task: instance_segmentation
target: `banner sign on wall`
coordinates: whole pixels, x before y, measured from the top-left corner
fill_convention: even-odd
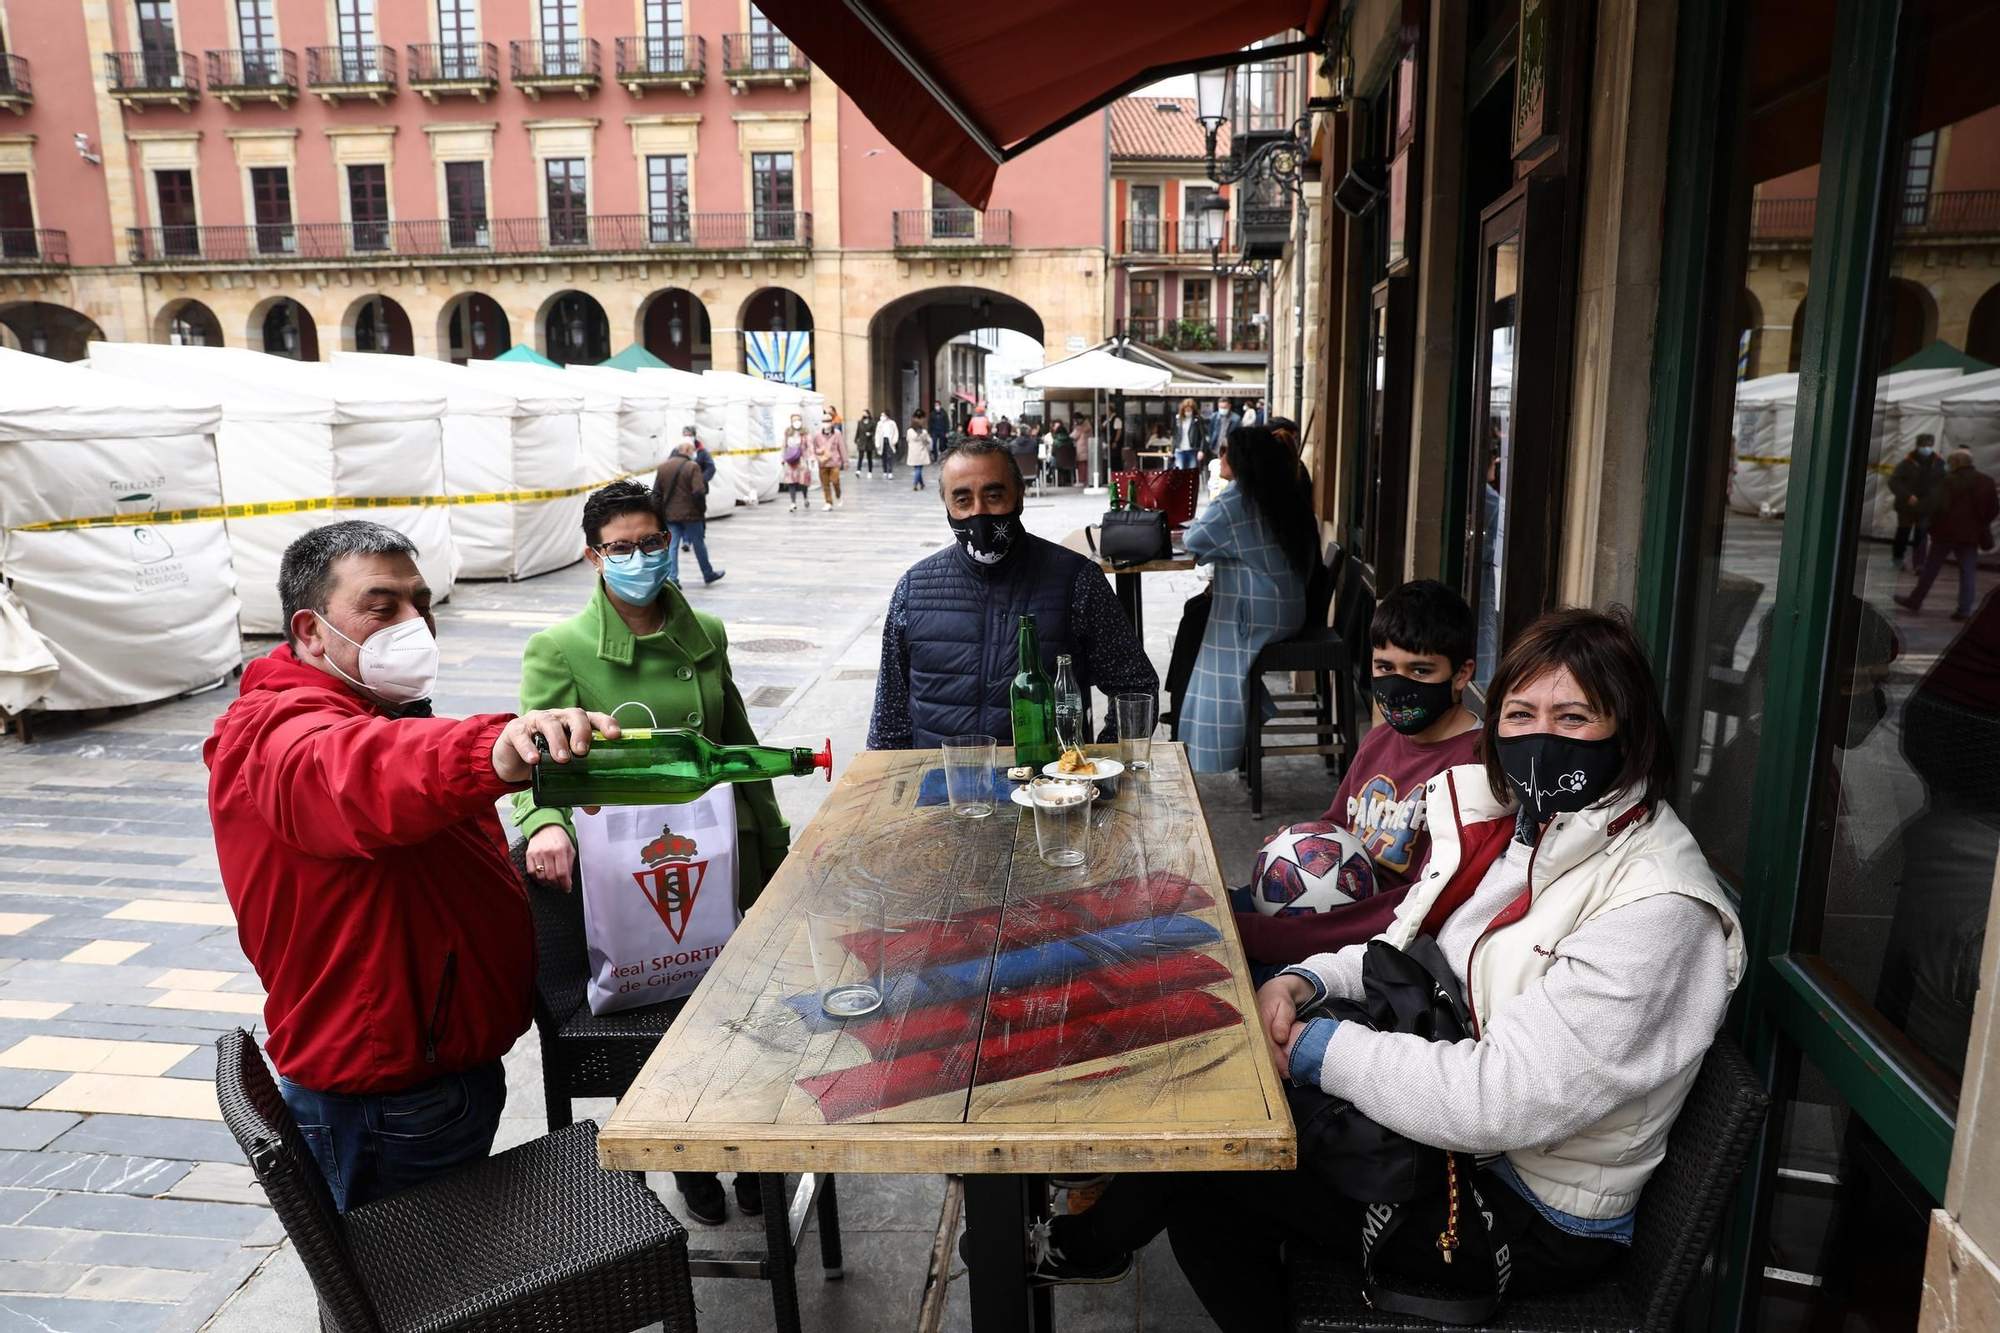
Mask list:
[[[780,382],[804,389],[814,389],[812,332],[748,332],[747,338],[748,373],[768,380]]]

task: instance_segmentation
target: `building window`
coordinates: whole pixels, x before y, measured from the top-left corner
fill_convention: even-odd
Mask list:
[[[0,173],[0,254],[8,258],[32,259],[38,256],[38,249],[28,177],[26,173]]]
[[[788,41],[754,3],[749,10],[750,67],[754,70],[774,70],[786,68],[790,65]]]
[[[582,56],[579,25],[578,0],[540,0],[540,31],[542,43],[543,72],[555,75],[573,75],[582,73]]]
[[[178,86],[182,77],[176,42],[177,38],[173,9],[173,0],[137,0],[137,31],[145,87],[164,88]]]
[[[357,250],[381,250],[387,248],[389,215],[386,186],[386,167],[380,164],[356,164],[347,166],[348,198],[353,247]]]
[[[757,241],[787,241],[796,239],[796,221],[794,211],[794,190],[793,157],[792,153],[754,153],[752,159],[753,235]]]
[[[684,35],[683,0],[644,0],[644,34],[650,44],[656,42],[679,41]]]
[[[1182,284],[1182,307],[1181,316],[1184,323],[1194,323],[1207,324],[1212,323],[1212,283],[1210,279],[1186,278]]]
[[[155,170],[154,179],[161,233],[161,250],[168,255],[188,256],[200,253],[194,188],[191,170]]]
[[[439,76],[450,79],[473,79],[483,77],[476,0],[438,0],[437,11],[439,45],[437,67]]]
[[[1900,216],[1900,225],[1906,227],[1923,227],[1927,221],[1937,153],[1937,135],[1935,130],[1914,136],[1909,142],[1904,180],[1904,198]]]
[[[286,254],[295,252],[296,244],[292,223],[292,212],[288,167],[250,168],[250,180],[258,249],[260,254]]]
[[[375,0],[336,0],[336,28],[338,44],[343,53],[364,52],[376,45]]]
[[[1128,317],[1126,321],[1126,334],[1143,342],[1156,342],[1159,334],[1160,288],[1159,278],[1130,278],[1128,293]]]
[[[689,233],[690,221],[689,162],[685,155],[649,155],[646,160],[646,172],[650,238],[654,244],[688,244],[691,238]]]
[[[245,86],[271,85],[279,83],[283,76],[279,58],[274,0],[235,0],[242,68],[242,81]]]
[[[449,240],[453,248],[484,248],[490,244],[485,191],[484,162],[445,162],[444,173]]]
[[[1261,311],[1262,282],[1255,278],[1237,278],[1232,280],[1230,295],[1231,348],[1240,351],[1262,351],[1266,345],[1264,321]]]
[[[553,246],[581,246],[588,244],[588,228],[585,159],[579,158],[546,159],[544,163],[549,243]]]
[[[931,186],[932,235],[933,239],[972,239],[975,231],[975,211],[957,192],[941,181],[933,180]]]
[[[1128,190],[1128,249],[1135,252],[1156,253],[1160,251],[1160,187],[1156,184],[1146,185],[1132,184]]]
[[[1204,206],[1220,193],[1213,187],[1187,187],[1184,197],[1185,214],[1181,225],[1184,242],[1181,249],[1188,252],[1206,250],[1223,235],[1224,212],[1210,210]]]

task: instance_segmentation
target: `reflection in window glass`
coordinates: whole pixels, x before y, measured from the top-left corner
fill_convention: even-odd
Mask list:
[[[1500,605],[1506,533],[1505,494],[1511,440],[1520,240],[1516,234],[1491,247],[1491,285],[1488,297],[1489,317],[1486,348],[1488,396],[1476,462],[1483,480],[1478,491],[1477,597],[1476,608],[1478,621],[1475,681],[1482,686],[1492,677],[1500,649]]]

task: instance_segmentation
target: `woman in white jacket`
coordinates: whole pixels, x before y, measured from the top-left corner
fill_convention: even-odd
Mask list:
[[[1425,786],[1431,856],[1382,938],[1402,949],[1432,934],[1471,1008],[1474,1037],[1448,1044],[1314,1015],[1326,996],[1361,998],[1364,944],[1314,957],[1269,981],[1259,993],[1259,1018],[1273,1058],[1291,1082],[1315,1085],[1412,1140],[1481,1158],[1475,1189],[1509,1249],[1512,1294],[1571,1287],[1605,1268],[1629,1247],[1642,1191],[1746,965],[1739,924],[1694,838],[1664,801],[1674,777],[1670,738],[1643,648],[1626,620],[1588,610],[1545,614],[1512,643],[1493,676],[1483,762],[1441,772]],[[1228,1330],[1281,1329],[1286,1314],[1282,1258],[1264,1219],[1297,1219],[1334,1244],[1359,1233],[1362,1206],[1318,1187],[1309,1172],[1121,1175],[1089,1211],[1038,1225],[1028,1240],[1040,1282],[1114,1282],[1130,1269],[1130,1253],[1165,1228],[1182,1268],[1218,1326]]]
[[[927,429],[927,416],[924,410],[919,409],[912,414],[908,432],[905,436],[906,460],[914,471],[913,489],[919,490],[923,489],[923,468],[932,462],[932,438]]]
[[[879,452],[884,477],[892,476],[895,451],[899,438],[898,428],[891,412],[886,408],[878,417],[875,434],[875,443]]]

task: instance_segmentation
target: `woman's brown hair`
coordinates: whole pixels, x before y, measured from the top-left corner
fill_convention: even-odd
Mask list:
[[[1508,696],[1552,671],[1567,669],[1593,708],[1612,717],[1624,760],[1612,790],[1635,790],[1642,803],[1655,808],[1670,795],[1676,774],[1671,737],[1662,712],[1656,683],[1644,649],[1628,616],[1621,611],[1609,613],[1582,608],[1565,608],[1543,614],[1518,635],[1504,652],[1486,691],[1487,708],[1481,751],[1491,789],[1497,800],[1509,800],[1511,791],[1498,757],[1499,726]]]

